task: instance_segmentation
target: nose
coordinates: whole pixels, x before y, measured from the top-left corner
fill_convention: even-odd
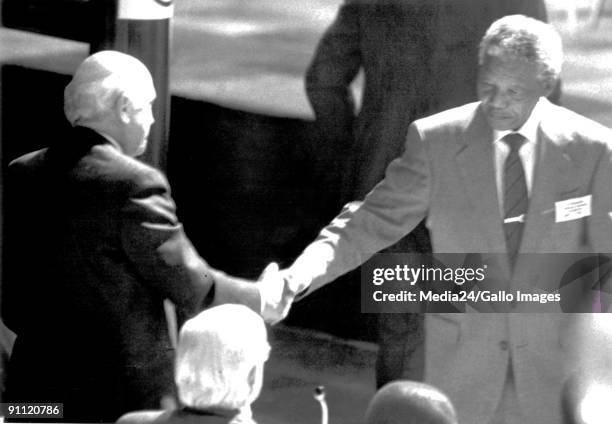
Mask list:
[[[492,89],[488,94],[487,98],[487,102],[491,107],[498,108],[505,108],[507,104],[507,98],[501,90],[497,89]]]

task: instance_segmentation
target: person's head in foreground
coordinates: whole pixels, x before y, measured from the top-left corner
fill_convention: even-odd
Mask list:
[[[563,424],[602,424],[612,422],[612,375],[609,370],[599,370],[599,372],[593,371],[576,373],[568,378],[564,384],[562,392],[562,406]]]
[[[479,52],[479,69],[477,87],[478,97],[481,101],[481,107],[490,126],[494,129],[502,131],[519,129],[526,121],[540,98],[549,95],[555,87],[560,74],[563,59],[562,44],[559,34],[551,25],[522,15],[510,15],[495,21],[488,29],[481,42]]]
[[[365,424],[457,424],[456,412],[448,397],[435,387],[420,382],[404,380],[390,383],[381,388],[372,399],[366,412]]]
[[[259,395],[262,384],[264,364],[268,357],[270,348],[267,339],[266,327],[261,317],[250,309],[243,305],[227,304],[205,310],[184,324],[180,332],[176,357],[175,380],[181,405],[190,409],[200,411],[210,411],[226,415],[238,414],[244,419],[250,417],[250,405]]]
[[[180,405],[177,410],[153,411],[136,411],[124,415],[117,422],[121,424],[188,424],[195,422],[246,424],[253,423],[250,405],[258,396],[262,387],[264,363],[268,358],[270,347],[267,340],[267,333],[263,318],[248,307],[236,304],[225,304],[205,310],[186,322],[180,330],[175,363],[175,381]]]
[[[137,59],[129,55],[115,51],[101,51],[90,56],[80,64],[64,92],[64,114],[72,126],[81,126],[93,129],[112,139],[125,154],[132,157],[140,155],[145,151],[150,128],[153,123],[152,104],[156,96],[152,78],[146,66]]]

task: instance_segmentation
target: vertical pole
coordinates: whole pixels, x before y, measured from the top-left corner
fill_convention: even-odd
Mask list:
[[[162,171],[166,171],[169,128],[170,108],[169,79],[169,53],[170,21],[174,11],[173,0],[113,0],[114,4],[109,5],[109,9],[113,13],[112,7],[116,8],[116,21],[110,23],[103,41],[97,44],[103,48],[108,48],[129,54],[141,60],[148,68],[152,76],[157,96],[153,106],[153,113],[155,120],[150,132],[147,149],[141,159]],[[172,345],[176,347],[178,328],[175,306],[167,299],[164,306],[169,335]],[[91,46],[92,54],[95,47],[93,42]]]
[[[3,152],[5,147],[4,144],[4,129],[3,125],[4,113],[4,108],[5,101],[2,95],[3,75],[3,65],[0,65],[0,318],[2,315],[2,291],[4,275],[3,260],[4,262],[4,202],[4,186],[3,182],[5,177],[4,172],[5,167],[4,165]]]
[[[158,168],[165,171],[168,145],[170,106],[169,83],[169,54],[170,20],[173,15],[174,8],[172,0],[117,0],[116,7],[116,18],[115,27],[110,30],[108,36],[114,38],[111,48],[131,55],[142,61],[148,68],[152,75],[157,95],[153,108],[155,120],[150,132],[148,147],[141,159]]]

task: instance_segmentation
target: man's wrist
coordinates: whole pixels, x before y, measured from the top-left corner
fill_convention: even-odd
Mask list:
[[[291,272],[290,270],[286,270],[283,274],[283,279],[285,280],[285,284],[293,294],[295,301],[299,300],[307,294],[310,284],[302,279],[296,277],[295,273]]]

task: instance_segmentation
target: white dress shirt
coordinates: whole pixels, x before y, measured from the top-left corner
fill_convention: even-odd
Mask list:
[[[510,147],[501,139],[506,135],[514,132],[519,133],[527,140],[519,149],[519,156],[526,174],[525,176],[528,194],[530,196],[533,183],[534,172],[536,160],[536,151],[538,132],[540,117],[541,101],[538,101],[531,114],[522,127],[515,131],[508,130],[504,131],[494,130],[493,135],[493,149],[497,191],[501,215],[503,216],[504,184],[503,177],[505,161],[510,152]]]

